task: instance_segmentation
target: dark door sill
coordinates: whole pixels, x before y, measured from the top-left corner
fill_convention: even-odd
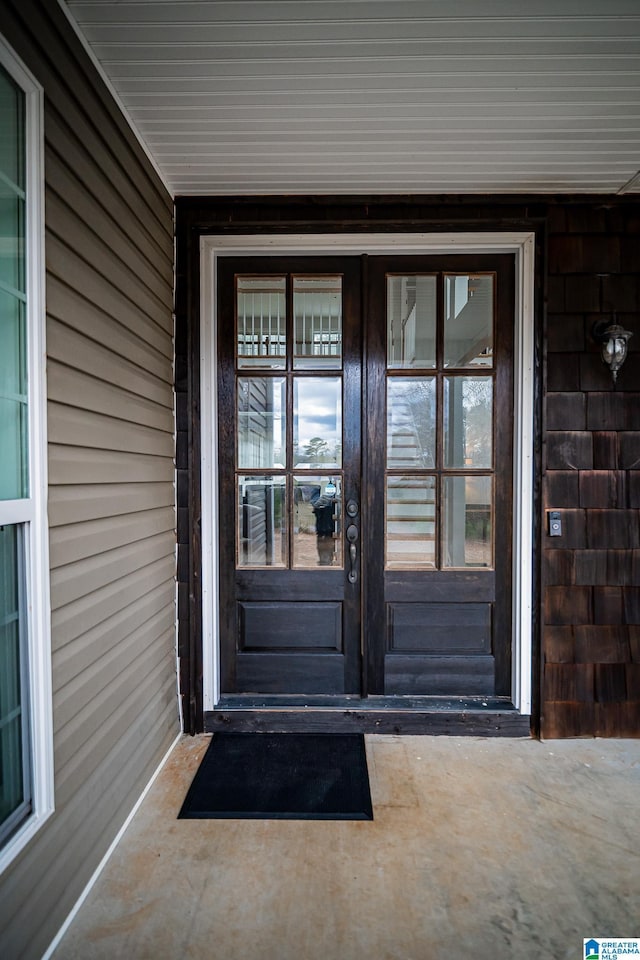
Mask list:
[[[527,737],[531,736],[531,717],[518,713],[508,698],[388,697],[293,697],[269,696],[253,697],[236,695],[223,697],[213,711],[205,713],[205,732],[237,731],[258,732],[352,732],[371,733]]]

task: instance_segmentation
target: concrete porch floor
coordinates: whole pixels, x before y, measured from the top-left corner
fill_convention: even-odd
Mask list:
[[[184,738],[179,742],[80,911],[53,955],[54,960],[177,960],[185,957],[212,960],[464,960],[517,960],[537,956],[562,960],[581,959],[583,937],[639,937],[640,933],[640,740],[548,741],[376,735],[366,737],[374,822],[175,820],[185,794],[210,737]]]

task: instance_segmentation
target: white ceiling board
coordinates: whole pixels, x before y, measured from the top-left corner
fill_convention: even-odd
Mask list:
[[[67,0],[66,7],[103,69],[137,131],[174,193],[408,193],[638,192],[640,163],[640,0],[258,0],[181,0]]]

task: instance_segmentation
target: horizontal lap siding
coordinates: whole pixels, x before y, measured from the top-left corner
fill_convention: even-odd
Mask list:
[[[45,87],[45,124],[49,499],[56,814],[0,879],[0,956],[26,958],[41,957],[178,731],[175,665],[175,538],[172,285],[173,231],[171,200],[95,74],[58,5],[37,0],[11,0],[0,8],[0,30]]]
[[[549,223],[547,358],[544,506],[562,511],[564,526],[562,538],[543,536],[542,731],[547,736],[640,736],[640,502],[637,479],[640,460],[640,345],[637,321],[640,311],[640,286],[637,207],[606,208],[595,202],[591,205],[558,207],[552,211]],[[594,321],[604,318],[612,322],[614,318],[637,334],[630,340],[630,354],[619,376],[616,390],[591,334]]]

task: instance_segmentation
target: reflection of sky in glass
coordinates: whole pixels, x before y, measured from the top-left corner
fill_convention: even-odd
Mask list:
[[[342,426],[341,403],[341,378],[331,378],[296,378],[294,384],[294,444],[296,462],[305,462],[331,465],[341,463],[341,439]]]

